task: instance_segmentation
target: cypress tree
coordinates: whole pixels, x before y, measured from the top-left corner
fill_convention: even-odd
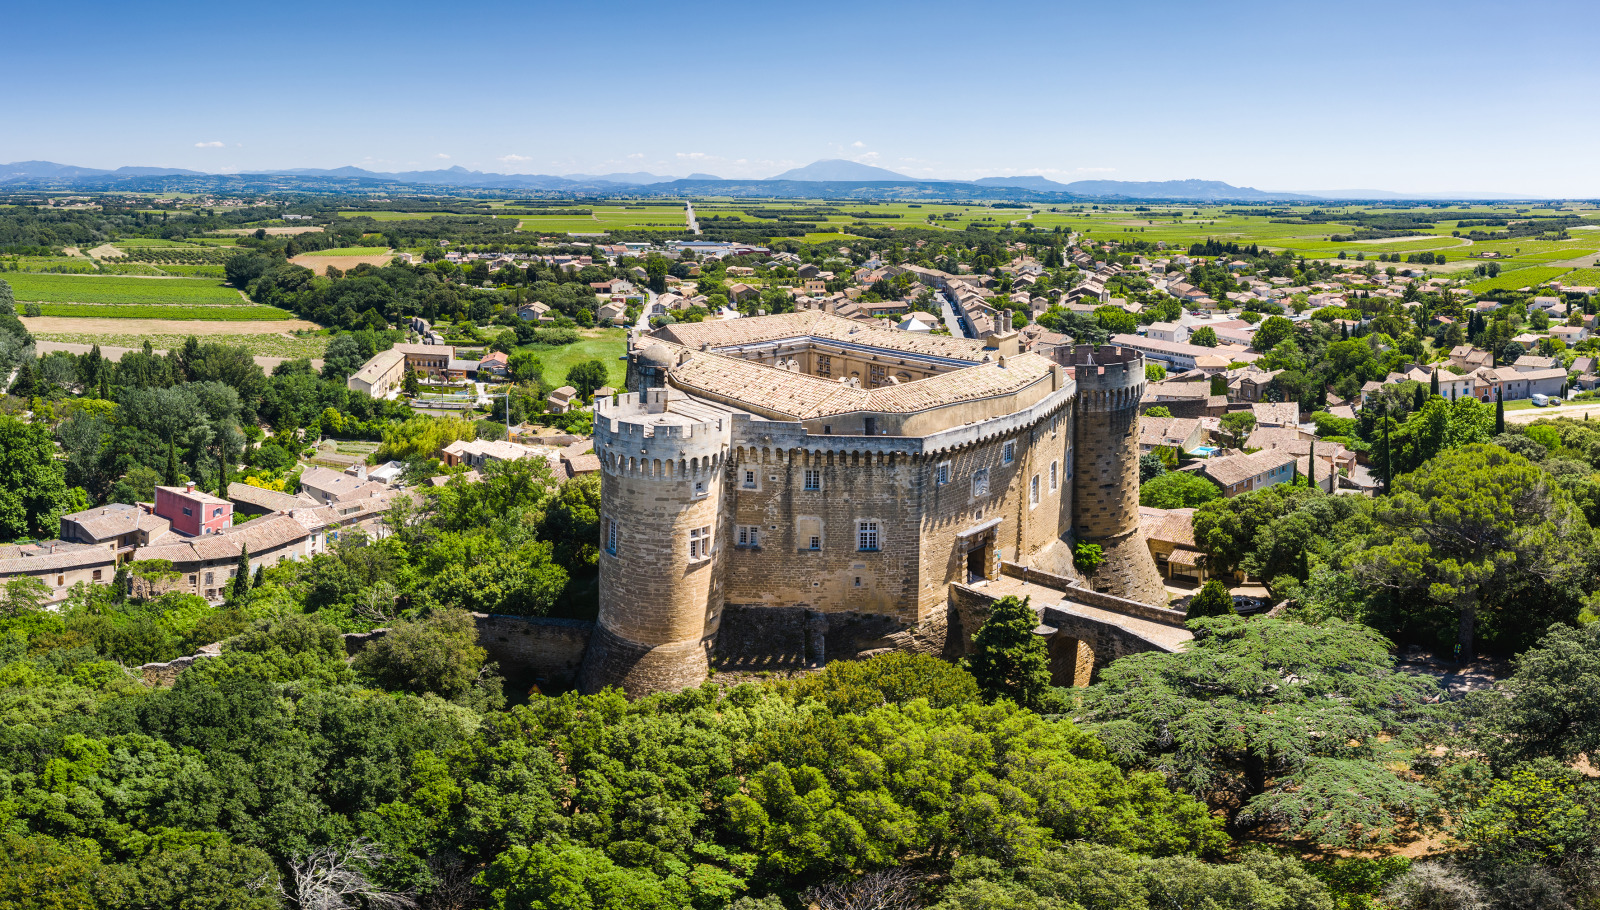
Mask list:
[[[252,585],[252,589],[261,587],[264,582],[264,563],[256,566]]]
[[[1433,369],[1430,379],[1430,394],[1434,396],[1440,395],[1440,384],[1439,382],[1438,369]]]
[[[227,499],[227,489],[229,481],[227,460],[224,446],[219,446],[218,457],[218,464],[219,470],[216,495],[220,498]]]
[[[164,484],[168,486],[176,486],[180,483],[179,478],[175,445],[173,440],[169,439],[169,449]]]
[[[251,589],[250,556],[247,544],[242,545],[231,587],[231,592],[228,600],[235,606],[242,606],[248,598]]]
[[[1427,401],[1427,393],[1420,383],[1418,382],[1414,396],[1413,410],[1420,410]]]
[[[1496,407],[1495,430],[1496,436],[1505,433],[1505,425],[1504,406],[1503,401],[1499,387],[1496,387]]]

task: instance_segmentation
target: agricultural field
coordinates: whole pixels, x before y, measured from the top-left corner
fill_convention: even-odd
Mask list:
[[[361,257],[386,255],[390,250],[386,247],[343,247],[305,253],[303,256],[312,257]]]
[[[320,359],[324,356],[329,338],[319,334],[292,335],[281,332],[262,332],[254,334],[229,334],[216,339],[215,324],[201,323],[192,335],[248,348],[253,356],[286,359]],[[190,334],[133,334],[110,331],[82,331],[33,332],[39,341],[78,345],[99,345],[104,348],[140,349],[147,339],[155,350],[171,350],[181,348]]]
[[[1564,286],[1571,287],[1600,287],[1600,268],[1585,268],[1569,272],[1561,276],[1561,280]]]
[[[681,231],[686,229],[685,211],[681,204],[642,206],[607,205],[585,206],[592,209],[592,215],[500,215],[496,217],[519,220],[518,230],[523,232],[574,233],[600,233],[615,230],[650,230]]]
[[[439,215],[449,213],[423,212],[362,211],[339,211],[338,215],[343,218],[369,218],[378,222],[397,221],[426,220]]]
[[[153,278],[63,275],[30,273],[7,273],[6,279],[12,286],[15,299],[20,302],[147,306],[181,306],[185,305],[244,308],[254,306],[237,291],[216,280],[183,278]]]
[[[307,268],[320,275],[324,273],[329,266],[342,271],[348,271],[359,265],[367,264],[381,267],[389,263],[394,257],[385,249],[371,248],[377,252],[363,255],[349,255],[349,250],[363,248],[346,248],[338,250],[323,251],[317,254],[301,254],[289,260],[290,263]]]
[[[209,321],[274,321],[293,318],[292,314],[279,308],[254,304],[213,306],[203,304],[195,305],[103,304],[77,303],[38,303],[40,315],[52,317],[70,317],[130,319],[199,319]],[[18,303],[18,313],[23,312],[24,304]]]
[[[1563,267],[1529,267],[1505,272],[1496,277],[1482,279],[1470,282],[1467,286],[1474,293],[1496,290],[1514,290],[1524,287],[1532,287],[1565,276],[1570,270]]]

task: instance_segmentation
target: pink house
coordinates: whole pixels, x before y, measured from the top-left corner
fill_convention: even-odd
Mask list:
[[[198,490],[191,481],[182,487],[156,486],[155,514],[170,521],[172,531],[189,536],[199,536],[217,533],[232,526],[232,503]]]

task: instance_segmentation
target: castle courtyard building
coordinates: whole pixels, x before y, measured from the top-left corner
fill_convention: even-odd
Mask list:
[[[1144,391],[1144,358],[1136,351],[1112,347],[1062,347],[1047,355],[1019,353],[1015,333],[993,336],[986,342],[909,333],[811,312],[666,326],[629,344],[628,393],[596,400],[594,448],[602,478],[599,621],[579,681],[586,690],[619,684],[632,696],[695,685],[705,678],[724,613],[730,608],[801,607],[820,612],[871,615],[908,630],[931,628],[949,610],[951,584],[1000,577],[1002,562],[1074,578],[1073,547],[1081,541],[1101,545],[1105,559],[1086,585],[1121,598],[1165,605],[1165,591],[1140,529],[1138,502],[1138,403]]]

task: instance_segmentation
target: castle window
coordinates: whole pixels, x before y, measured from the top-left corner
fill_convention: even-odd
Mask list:
[[[876,551],[880,549],[880,524],[876,521],[858,521],[858,549],[862,551]]]
[[[988,493],[988,469],[983,469],[974,472],[972,476],[972,496],[977,497],[986,496]]]
[[[1059,462],[1052,461],[1049,469],[1050,491],[1055,492],[1059,486],[1058,469],[1059,471]]]
[[[820,491],[822,482],[821,473],[819,469],[806,469],[804,473],[804,489],[808,491]]]
[[[98,582],[102,580],[102,570],[98,569],[94,569],[92,573],[92,580]]]
[[[1040,500],[1040,479],[1038,475],[1033,475],[1030,480],[1029,495],[1030,506],[1037,506]]]
[[[756,472],[753,470],[744,470],[743,488],[748,489],[756,489],[758,485]]]
[[[737,546],[747,548],[755,548],[759,547],[759,526],[739,526],[737,533]]]
[[[690,560],[697,560],[709,558],[712,550],[712,543],[709,526],[690,530],[689,555]]]
[[[877,434],[877,423],[875,417],[866,417],[864,420],[864,435],[872,436]]]
[[[616,555],[617,551],[617,541],[618,533],[616,521],[612,519],[607,519],[606,551],[611,555]]]
[[[1002,464],[1008,465],[1014,462],[1015,448],[1015,441],[1007,441],[1002,448]]]
[[[212,585],[214,582],[214,573],[208,571],[205,575],[205,583],[208,585]]]
[[[797,519],[796,526],[796,538],[800,550],[820,551],[822,547],[822,522],[820,518],[814,517],[802,517]]]
[[[950,476],[951,466],[949,462],[942,462],[937,465],[936,472],[936,484],[941,486],[950,483]]]

